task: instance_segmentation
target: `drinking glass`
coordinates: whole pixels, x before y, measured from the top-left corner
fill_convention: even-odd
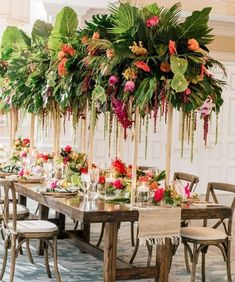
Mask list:
[[[54,173],[54,166],[53,162],[49,160],[48,162],[43,163],[43,165],[44,175],[46,179],[52,178]]]
[[[99,169],[97,168],[92,168],[88,170],[88,173],[91,186],[91,196],[93,196],[93,198],[98,198],[97,188],[96,190],[96,188],[99,181]]]

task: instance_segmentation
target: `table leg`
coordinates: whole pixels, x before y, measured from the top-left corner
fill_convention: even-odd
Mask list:
[[[27,198],[24,196],[20,194],[18,194],[18,203],[25,206],[27,205]]]
[[[106,282],[113,282],[115,281],[116,273],[116,266],[117,246],[117,236],[119,223],[117,222],[106,222],[105,224],[104,245],[104,253],[103,274],[103,281]]]
[[[165,243],[166,244],[161,246],[161,251],[160,258],[161,256],[160,263],[160,274],[159,281],[164,282],[168,282],[168,278],[170,270],[172,257],[173,253],[172,245],[171,240],[172,239],[166,238]]]

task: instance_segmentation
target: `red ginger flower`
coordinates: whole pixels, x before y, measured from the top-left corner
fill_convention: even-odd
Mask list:
[[[59,64],[58,65],[58,73],[60,77],[65,76],[67,75],[67,71],[66,66],[67,58],[63,58]]]
[[[118,172],[116,173],[122,174],[126,174],[127,170],[126,172],[126,168],[125,164],[119,159],[117,158],[111,162],[113,163],[111,164],[113,168]]]
[[[175,41],[170,40],[169,43],[168,48],[169,46],[169,51],[170,55],[176,54],[177,52],[176,48],[176,44]]]
[[[62,51],[63,50],[59,51],[58,56],[57,56],[59,61],[60,61],[67,55]]]
[[[141,61],[137,61],[133,64],[138,68],[144,70],[146,72],[150,72],[150,68],[145,62]]]

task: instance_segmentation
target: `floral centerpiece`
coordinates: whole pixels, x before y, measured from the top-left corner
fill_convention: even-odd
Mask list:
[[[23,158],[26,158],[28,156],[30,144],[30,140],[29,138],[25,138],[19,137],[15,139],[13,143],[13,150],[10,160],[11,158],[11,162],[15,163],[19,161]]]

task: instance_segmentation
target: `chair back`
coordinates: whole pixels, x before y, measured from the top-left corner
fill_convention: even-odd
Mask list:
[[[173,180],[181,180],[189,182],[189,188],[191,192],[195,191],[196,188],[199,181],[199,177],[194,175],[182,172],[175,172],[173,178]]]
[[[217,222],[213,225],[213,228],[217,228],[221,225],[223,226],[224,230],[228,236],[232,236],[232,225],[233,217],[235,206],[235,185],[226,183],[209,182],[207,188],[206,199],[204,199],[208,202],[212,200],[215,204],[220,204],[226,205],[223,203],[219,202],[219,193],[221,196],[221,192],[225,192],[227,194],[231,196],[231,204],[228,206],[231,207],[232,212],[230,217],[227,222],[227,224],[223,217]],[[204,220],[204,226],[207,226],[207,220]]]
[[[10,229],[8,225],[9,219],[11,220],[12,225],[11,229],[16,230],[17,210],[16,204],[17,202],[16,194],[15,189],[13,182],[5,179],[0,179],[0,187],[2,187],[4,191],[4,201],[0,203],[0,207],[2,214],[2,228],[8,229],[9,230]],[[9,206],[10,202],[12,204],[11,217],[10,215]],[[0,197],[1,199],[1,194]],[[0,190],[1,192],[1,188]]]

